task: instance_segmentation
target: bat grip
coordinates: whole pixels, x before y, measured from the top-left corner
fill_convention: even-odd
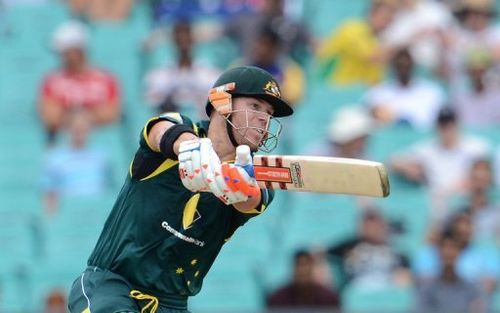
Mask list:
[[[242,167],[251,177],[254,177],[254,174],[252,158],[249,146],[245,145],[241,145],[236,148],[236,156],[235,165]]]
[[[245,145],[239,145],[236,149],[236,157],[235,164],[236,164],[243,167],[247,165],[252,164],[251,155],[249,146]]]

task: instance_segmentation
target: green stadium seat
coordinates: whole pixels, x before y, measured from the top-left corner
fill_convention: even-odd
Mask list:
[[[287,234],[284,237],[284,246],[289,250],[293,251],[298,248],[307,247],[323,247],[334,243],[355,234],[357,226],[358,215],[360,211],[355,202],[355,198],[347,196],[319,194],[298,194],[294,201],[293,211],[289,210],[286,214],[290,214],[282,234]]]
[[[263,296],[254,276],[248,266],[243,265],[235,266],[235,260],[222,260],[222,254],[215,263],[213,267],[206,277],[203,283],[203,288],[200,293],[189,301],[190,310],[194,311],[235,312],[257,312],[261,310],[263,306]],[[226,266],[233,264],[230,268]]]
[[[304,143],[315,141],[326,136],[331,117],[337,110],[343,107],[351,105],[359,105],[362,96],[365,90],[365,86],[352,86],[343,88],[330,86],[323,82],[311,83],[307,92],[306,97],[296,109],[296,112],[290,121],[291,127],[287,131],[293,131],[294,137],[294,146],[297,147],[305,148]],[[295,153],[304,153],[300,148]]]
[[[429,216],[429,197],[424,187],[403,189],[393,188],[389,197],[377,200],[377,205],[381,208],[384,215],[390,221],[396,221],[401,223],[404,231],[400,234],[392,237],[394,243],[398,249],[407,255],[412,255],[420,245],[424,242],[426,234],[428,230]]]
[[[495,292],[493,293],[491,305],[492,312],[500,312],[500,290],[497,288]]]
[[[407,125],[393,124],[392,125],[388,125],[381,128],[372,133],[369,143],[369,154],[373,156],[374,159],[382,161],[388,161],[393,153],[400,152],[415,143],[431,136],[431,132],[422,132],[416,131]]]
[[[302,17],[303,21],[308,24],[314,34],[319,37],[326,37],[331,31],[337,27],[343,22],[350,18],[363,17],[369,5],[369,0],[346,1],[342,2],[323,0],[317,1],[304,1],[304,13]]]
[[[409,288],[387,287],[374,290],[367,290],[360,287],[352,286],[347,286],[342,297],[342,302],[345,312],[352,313],[361,313],[365,312],[373,313],[410,312],[414,307],[414,291]]]
[[[20,5],[10,6],[5,12],[5,22],[8,28],[9,34],[9,39],[13,45],[20,50],[24,50],[29,53],[38,53],[50,47],[50,40],[52,33],[59,25],[69,18],[69,12],[66,5],[62,2],[58,1],[53,1],[42,5]]]

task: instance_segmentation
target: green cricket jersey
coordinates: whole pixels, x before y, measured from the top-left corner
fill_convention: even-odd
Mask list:
[[[155,152],[150,148],[147,137],[148,132],[155,123],[162,120],[189,125],[201,137],[206,137],[208,122],[192,123],[190,119],[177,113],[169,113],[149,120],[141,133],[140,145],[130,166],[129,174],[109,216],[95,248],[88,261],[88,265],[110,270],[124,277],[139,291],[158,297],[161,305],[182,309],[187,307],[187,297],[197,294],[200,290],[203,280],[223,245],[232,235],[236,229],[252,217],[262,213],[272,200],[274,193],[262,189],[262,203],[253,213],[241,213],[232,206],[224,204],[211,193],[192,193],[183,186],[178,174],[178,162],[164,157],[161,153]]]

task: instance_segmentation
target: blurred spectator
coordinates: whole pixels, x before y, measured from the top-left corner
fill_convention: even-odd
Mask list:
[[[322,142],[309,150],[309,154],[313,155],[324,156],[349,158],[368,159],[367,152],[367,143],[371,132],[374,128],[373,121],[367,112],[362,107],[350,106],[339,110],[332,115],[328,130],[328,142]]]
[[[51,214],[57,209],[60,197],[65,196],[92,196],[101,194],[106,191],[110,184],[109,173],[110,175],[109,163],[105,154],[99,149],[88,146],[88,137],[91,130],[91,123],[85,111],[79,112],[74,112],[69,118],[70,141],[69,146],[62,146],[48,151],[44,163],[44,167],[42,179],[45,207],[48,213]]]
[[[391,63],[395,78],[393,81],[388,80],[368,90],[365,101],[372,111],[373,116],[379,121],[383,123],[407,123],[413,128],[423,130],[430,129],[433,125],[440,107],[444,104],[444,93],[437,84],[425,79],[415,78],[414,61],[412,56],[407,48],[403,48],[395,53],[392,58]]]
[[[43,312],[46,313],[66,313],[67,311],[67,303],[65,294],[61,291],[57,290],[54,290],[46,297],[45,302],[45,308]]]
[[[455,112],[447,107],[443,107],[439,112],[436,124],[438,135],[434,138],[415,143],[404,151],[393,156],[391,162],[391,167],[395,172],[412,181],[428,185],[430,189],[432,205],[432,221],[437,222],[443,219],[448,209],[447,202],[450,196],[457,192],[463,192],[466,185],[467,176],[474,161],[479,158],[489,157],[490,147],[488,142],[481,138],[461,135],[459,126]]]
[[[315,280],[314,270],[316,265],[314,255],[309,252],[300,250],[294,255],[294,269],[292,281],[277,290],[268,296],[267,300],[267,304],[270,309],[289,309],[287,310],[298,309],[306,310],[315,309],[331,309],[339,307],[339,297],[336,293]]]
[[[237,15],[227,23],[225,31],[226,35],[237,42],[241,48],[241,53],[245,59],[251,58],[254,51],[254,44],[260,36],[259,31],[266,25],[270,25],[271,29],[277,34],[281,41],[282,48],[281,52],[288,56],[293,57],[297,62],[301,62],[307,53],[312,43],[312,39],[306,25],[300,23],[291,19],[285,12],[286,0],[263,0],[258,11],[253,13]]]
[[[62,25],[56,31],[53,38],[54,49],[60,54],[61,62],[61,68],[51,73],[43,80],[39,102],[40,115],[49,136],[49,142],[53,142],[56,134],[64,125],[68,112],[76,108],[84,108],[88,113],[93,125],[100,125],[114,122],[120,118],[120,98],[117,82],[113,76],[88,64],[86,55],[87,33],[82,24],[73,21]]]
[[[453,2],[454,12],[459,22],[458,27],[449,30],[444,36],[444,41],[447,47],[443,51],[441,72],[447,77],[451,79],[465,74],[465,70],[464,65],[466,56],[471,50],[482,49],[489,52],[494,62],[500,60],[500,26],[494,24],[494,18],[497,13],[495,10],[493,0],[458,0]]]
[[[494,158],[494,180],[496,187],[496,188],[500,188],[500,144],[496,150]]]
[[[275,77],[282,88],[284,96],[289,103],[295,105],[301,101],[305,87],[305,76],[303,70],[297,63],[287,56],[282,54],[282,41],[279,35],[268,25],[263,25],[252,47],[254,52],[247,59],[241,60],[247,65],[253,65],[264,69],[269,72]]]
[[[434,69],[438,64],[442,48],[443,50],[442,34],[450,28],[453,23],[453,17],[448,7],[438,1],[432,0],[401,0],[393,22],[386,31],[384,38],[384,43],[392,47],[409,47],[417,65],[430,69]]]
[[[334,67],[331,74],[331,79],[332,83],[340,85],[359,84],[359,83],[371,85],[380,82],[384,76],[385,63],[390,56],[389,48],[382,45],[381,38],[383,33],[392,21],[395,10],[394,1],[388,0],[373,0],[366,19],[353,20],[346,22],[333,32],[320,46],[317,55],[320,62],[326,67],[326,63],[334,61]]]
[[[48,3],[50,1],[48,0],[0,0],[0,7],[3,6],[7,7],[11,6],[20,5],[43,5]]]
[[[494,203],[493,190],[493,175],[491,162],[486,159],[478,159],[473,164],[470,172],[467,187],[468,202],[463,209],[470,213],[472,217],[475,231],[474,234],[474,240],[477,242],[493,242],[500,243],[500,208]]]
[[[134,4],[134,0],[69,0],[69,6],[74,16],[84,19],[89,19],[93,21],[108,21],[117,22],[127,18]]]
[[[341,275],[342,282],[339,287],[343,287],[348,284],[356,284],[357,287],[369,289],[377,289],[395,285],[402,286],[407,286],[411,281],[408,261],[406,257],[396,252],[388,243],[389,235],[388,226],[382,215],[373,209],[366,210],[360,222],[358,234],[355,238],[350,239],[328,248],[327,252],[330,257],[335,268],[338,268]]]
[[[489,76],[493,69],[493,64],[491,58],[487,50],[482,49],[476,49],[470,51],[466,59],[467,73],[468,75],[466,81],[462,82],[451,78],[452,86],[451,86],[453,102],[455,106],[461,123],[465,126],[480,127],[500,125],[500,87],[496,81]]]
[[[177,54],[177,58],[173,64],[151,70],[145,77],[145,97],[148,103],[160,112],[171,111],[177,112],[194,111],[201,118],[207,118],[205,111],[205,104],[209,90],[219,75],[219,71],[214,68],[202,64],[193,58],[193,37],[191,25],[187,20],[179,20],[173,27],[171,35],[174,43]]]
[[[457,263],[457,259],[461,251],[461,247],[451,234],[444,234],[440,239],[438,245],[440,263],[441,263],[439,274],[428,282],[418,288],[418,297],[419,299],[418,312],[427,313],[447,313],[466,312],[475,313],[486,312],[484,300],[482,298],[480,290],[473,284],[462,279],[456,271]]]
[[[486,245],[477,245],[472,242],[474,231],[471,214],[465,211],[461,211],[453,215],[443,232],[449,232],[459,246],[461,251],[456,263],[456,271],[458,276],[462,279],[476,285],[487,295],[491,294],[495,290],[499,272],[500,260],[497,249]],[[414,261],[414,268],[415,274],[419,281],[424,282],[434,279],[439,276],[440,270],[443,266],[442,262],[439,257],[438,248],[434,245],[423,247],[417,251]]]

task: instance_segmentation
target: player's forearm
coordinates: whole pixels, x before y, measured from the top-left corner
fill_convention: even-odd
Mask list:
[[[181,142],[198,138],[195,134],[190,133],[186,132],[187,133],[182,133],[174,143],[173,146],[173,150],[176,155],[179,155],[179,147],[181,143]]]

